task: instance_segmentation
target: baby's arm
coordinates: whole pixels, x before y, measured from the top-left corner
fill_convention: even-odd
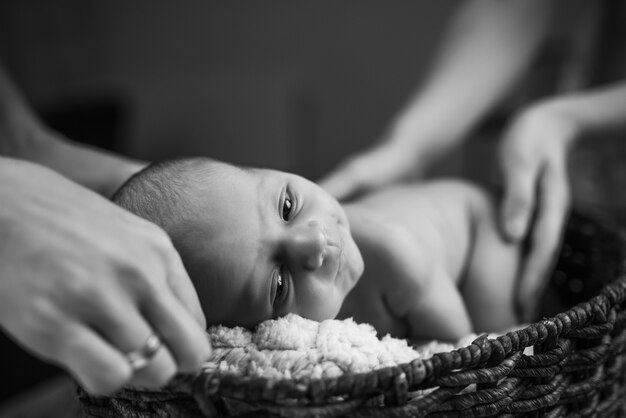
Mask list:
[[[407,318],[409,324],[411,339],[415,340],[434,339],[449,341],[456,341],[473,331],[470,315],[458,289],[452,280],[448,277],[442,269],[430,273],[428,287],[420,289],[413,299],[412,306],[408,313]]]
[[[385,298],[388,306],[396,310],[396,315],[406,319],[409,329],[409,338],[413,340],[426,340],[433,339],[455,341],[472,332],[472,324],[464,302],[456,285],[443,268],[430,261],[429,256],[418,248],[415,244],[415,240],[408,234],[400,230],[394,234],[392,239],[387,240],[385,247],[392,265],[392,270],[389,277],[393,281],[393,285],[386,291]]]

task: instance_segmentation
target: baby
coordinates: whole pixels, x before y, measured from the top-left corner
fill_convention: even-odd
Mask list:
[[[371,323],[381,335],[390,334],[397,338],[455,340],[472,332],[498,331],[517,323],[514,307],[514,287],[520,248],[501,239],[497,231],[491,201],[488,195],[476,187],[459,181],[439,181],[395,187],[373,193],[343,206],[317,185],[299,176],[275,170],[243,168],[204,158],[193,158],[153,164],[129,179],[114,195],[113,200],[124,208],[161,226],[170,235],[196,288],[208,324],[252,327],[264,320],[294,313],[315,320],[352,317],[357,321]]]

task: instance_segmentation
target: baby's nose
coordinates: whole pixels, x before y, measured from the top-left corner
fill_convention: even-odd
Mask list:
[[[289,245],[292,255],[299,264],[306,269],[313,270],[320,268],[323,263],[327,241],[323,226],[318,221],[310,221],[303,225],[296,228],[292,236],[292,239]]]

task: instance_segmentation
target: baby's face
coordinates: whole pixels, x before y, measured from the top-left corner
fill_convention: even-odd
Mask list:
[[[338,202],[317,185],[296,175],[270,170],[243,170],[232,166],[219,164],[223,181],[212,181],[198,187],[198,205],[191,226],[180,240],[183,246],[181,253],[198,292],[208,322],[251,327],[262,321],[292,312],[316,320],[335,318],[344,300],[363,272],[363,259],[350,233],[347,217]]]

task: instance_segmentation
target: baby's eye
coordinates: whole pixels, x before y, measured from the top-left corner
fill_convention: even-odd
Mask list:
[[[282,206],[282,219],[286,221],[289,220],[289,217],[291,214],[293,203],[290,196],[287,194],[284,199]]]
[[[274,306],[278,305],[286,296],[287,290],[287,277],[284,265],[281,265],[278,272],[276,279],[275,293],[274,298]]]

